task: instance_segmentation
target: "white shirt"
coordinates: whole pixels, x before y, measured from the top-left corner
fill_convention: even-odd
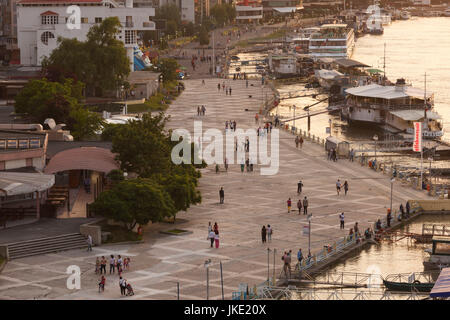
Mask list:
[[[114,265],[115,263],[115,259],[113,258],[110,259],[110,264]]]
[[[215,234],[212,230],[209,234],[209,238],[212,239],[216,238],[215,237]]]

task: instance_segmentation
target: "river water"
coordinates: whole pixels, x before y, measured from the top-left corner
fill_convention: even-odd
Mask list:
[[[396,21],[385,27],[383,36],[367,35],[357,39],[355,48],[352,58],[378,69],[383,69],[384,46],[386,43],[386,75],[392,82],[399,78],[404,78],[415,87],[424,88],[424,74],[427,74],[426,90],[435,93],[435,109],[443,118],[443,124],[445,132],[443,139],[450,142],[450,18],[445,17],[425,18],[413,18],[407,21]],[[383,140],[390,136],[375,126],[355,126],[349,127],[346,122],[341,120],[339,116],[324,113],[311,117],[311,124],[310,133],[321,138],[327,137],[326,128],[332,120],[332,135],[337,136],[347,141],[371,140],[375,133]],[[314,103],[321,99],[321,95],[315,99],[311,97],[282,100],[278,109],[272,111],[284,118],[292,118],[294,114],[292,106],[296,105],[297,115],[302,112],[303,107]],[[312,93],[312,91],[305,89],[303,84],[284,85],[279,88],[280,93],[297,92],[302,95]],[[395,157],[394,162],[408,166],[417,166],[419,161],[416,154],[415,157]],[[432,165],[434,167],[448,167],[450,162],[442,157],[443,161],[436,158]],[[295,126],[303,130],[307,130],[307,118],[295,120]],[[311,111],[326,108],[327,102],[312,106]],[[424,146],[431,147],[434,143],[424,141]]]

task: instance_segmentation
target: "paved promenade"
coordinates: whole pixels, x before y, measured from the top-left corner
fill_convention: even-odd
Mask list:
[[[312,252],[318,251],[322,246],[348,234],[349,229],[357,220],[362,231],[379,218],[384,217],[390,202],[390,184],[389,177],[345,160],[330,162],[320,146],[306,142],[301,150],[295,148],[294,137],[285,132],[280,132],[280,167],[277,175],[261,176],[257,165],[253,173],[241,173],[238,165],[230,165],[228,172],[215,173],[214,166],[203,169],[200,184],[203,200],[200,205],[194,206],[185,213],[179,213],[178,217],[187,221],[174,226],[169,224],[157,224],[145,228],[145,243],[134,245],[102,246],[89,253],[82,250],[77,250],[11,261],[0,275],[0,299],[28,298],[89,299],[121,299],[117,275],[107,276],[106,291],[100,295],[97,291],[97,276],[93,271],[96,256],[118,254],[131,257],[131,270],[124,273],[124,277],[133,285],[136,295],[128,299],[176,299],[176,283],[180,282],[180,299],[206,299],[206,271],[204,267],[204,261],[211,258],[210,279],[210,299],[221,299],[219,264],[222,260],[225,298],[229,299],[240,283],[259,284],[267,279],[267,248],[278,250],[276,257],[270,256],[270,276],[275,261],[277,276],[280,271],[282,250],[292,249],[295,254],[300,246],[307,254],[308,238],[302,235],[302,228],[307,223],[305,216],[295,211],[287,214],[286,201],[291,196],[294,209],[297,199],[297,183],[300,178],[304,184],[302,196],[309,196],[309,206],[308,211],[313,214],[312,227]],[[253,86],[245,87],[245,81],[228,81],[232,88],[232,96],[217,91],[217,83],[222,80],[208,79],[204,86],[200,79],[186,81],[186,90],[167,111],[171,115],[170,128],[184,128],[193,131],[193,121],[201,118],[204,130],[211,128],[224,129],[225,120],[236,120],[238,128],[255,128],[254,114],[259,110],[262,96],[266,93],[262,88],[259,81],[250,81]],[[425,199],[430,198],[424,193],[394,184],[394,208],[409,199]],[[79,265],[82,272],[81,290],[69,291],[66,287],[66,277],[65,270],[68,265]],[[208,221],[218,222],[220,234],[220,249],[210,248],[207,233]],[[268,224],[274,227],[273,242],[262,245],[261,240],[261,227]],[[194,233],[184,236],[161,235],[158,230],[168,230],[175,227],[189,230]],[[347,196],[336,194],[335,183],[337,179],[349,181],[349,192]],[[340,230],[338,214],[343,211],[346,217],[346,230]],[[206,105],[206,117],[197,117],[197,105]],[[225,203],[220,206],[218,191],[222,185],[225,191]]]

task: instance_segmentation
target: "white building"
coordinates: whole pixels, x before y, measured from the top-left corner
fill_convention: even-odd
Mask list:
[[[236,11],[236,22],[241,23],[255,23],[260,21],[263,17],[263,7],[261,3],[257,1],[244,0],[242,3],[237,3],[235,7]]]
[[[190,22],[194,23],[195,21],[195,1],[193,0],[159,0],[159,5],[160,7],[164,5],[173,4],[177,6],[179,8],[181,16],[181,20],[184,22]]]
[[[18,27],[18,45],[20,52],[20,61],[22,65],[40,65],[44,56],[49,56],[56,47],[58,37],[69,38],[75,38],[81,41],[85,41],[89,29],[94,25],[109,17],[118,17],[122,25],[118,39],[123,41],[133,70],[134,60],[134,48],[137,44],[137,31],[155,30],[155,23],[151,21],[155,14],[154,8],[148,7],[133,8],[133,0],[126,0],[126,3],[118,3],[113,0],[20,0],[17,7]],[[69,10],[69,6],[75,6],[79,8],[79,16],[76,12]],[[70,22],[77,23],[77,18],[80,23],[78,27]]]

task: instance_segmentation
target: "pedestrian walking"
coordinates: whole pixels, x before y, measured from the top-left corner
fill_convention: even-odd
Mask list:
[[[229,94],[231,97],[232,90],[231,86],[229,89]]]
[[[102,292],[104,292],[106,280],[104,276],[102,274],[100,281],[98,285],[99,285],[99,293]]]
[[[266,238],[267,230],[265,226],[263,224],[263,226],[261,230],[262,242],[263,244],[266,243]]]
[[[87,249],[88,253],[90,251],[92,251],[92,247],[93,241],[91,235],[88,235],[87,239],[87,243],[88,247]]]
[[[100,262],[100,273],[101,275],[104,271],[104,274],[106,274],[106,266],[107,262],[105,257],[103,256],[102,255]]]
[[[296,148],[298,149],[300,140],[298,134],[295,139]]]
[[[300,145],[300,149],[302,149],[302,144],[303,146],[304,141],[302,137],[300,137],[299,141]]]
[[[353,228],[355,235],[355,237],[358,237],[359,229],[358,222],[355,222],[355,224]]]
[[[217,231],[218,233],[218,225],[216,221],[213,228],[214,233],[215,232]]]
[[[297,254],[297,257],[298,263],[297,265],[298,267],[299,270],[303,259],[302,249],[300,248]]]
[[[409,217],[410,211],[410,205],[408,200],[406,203],[406,217]]]
[[[402,218],[403,220],[405,217],[405,213],[404,209],[403,204],[400,204],[399,210]]]
[[[304,215],[307,215],[308,202],[309,204],[307,197],[305,196],[303,200],[303,205]]]
[[[391,219],[392,219],[391,210],[389,207],[387,210],[387,219],[386,217],[387,221],[387,227],[390,227]]]
[[[214,241],[215,237],[215,232],[213,230],[209,231],[209,233],[207,239],[211,240],[210,241],[210,247],[213,248]]]
[[[288,214],[289,212],[290,214],[292,202],[290,197],[287,201]]]
[[[340,225],[340,229],[344,229],[345,223],[345,219],[344,212],[343,212],[339,215]]]
[[[200,106],[198,106],[197,109],[197,115],[200,116]]]
[[[273,229],[268,223],[267,230],[268,241],[271,242],[273,231]]]
[[[246,81],[246,88],[248,88],[248,83],[249,83],[247,79]]]
[[[301,213],[302,205],[302,201],[300,198],[297,203],[298,210],[299,212],[299,216]]]
[[[340,191],[341,187],[341,183],[339,179],[338,179],[336,183],[336,185],[337,195],[339,196]]]
[[[344,183],[344,188],[345,194],[346,196],[349,188],[348,183],[346,180]]]
[[[115,260],[114,255],[111,255],[110,258],[110,274],[113,273],[115,273],[115,267],[116,263]]]
[[[121,294],[122,296],[126,295],[126,280],[121,277],[120,276],[119,283]]]
[[[224,191],[222,186],[219,192],[220,202],[220,204],[222,204],[224,203]]]
[[[259,117],[258,113],[256,113],[255,116],[255,123],[258,123]]]
[[[100,261],[99,257],[96,258],[96,263],[95,272],[97,275],[100,271]]]
[[[297,186],[298,184],[297,193],[300,194],[301,194],[302,190],[303,184],[301,180],[300,179],[298,183]]]
[[[218,90],[220,93],[220,89],[221,87],[219,82],[218,86]]]
[[[208,222],[208,236],[209,234],[212,230],[212,227],[211,222]]]
[[[214,238],[215,246],[217,250],[219,247],[219,234],[218,230],[216,230]]]
[[[224,166],[227,173],[228,170],[228,160],[229,159],[225,158],[224,162]]]

